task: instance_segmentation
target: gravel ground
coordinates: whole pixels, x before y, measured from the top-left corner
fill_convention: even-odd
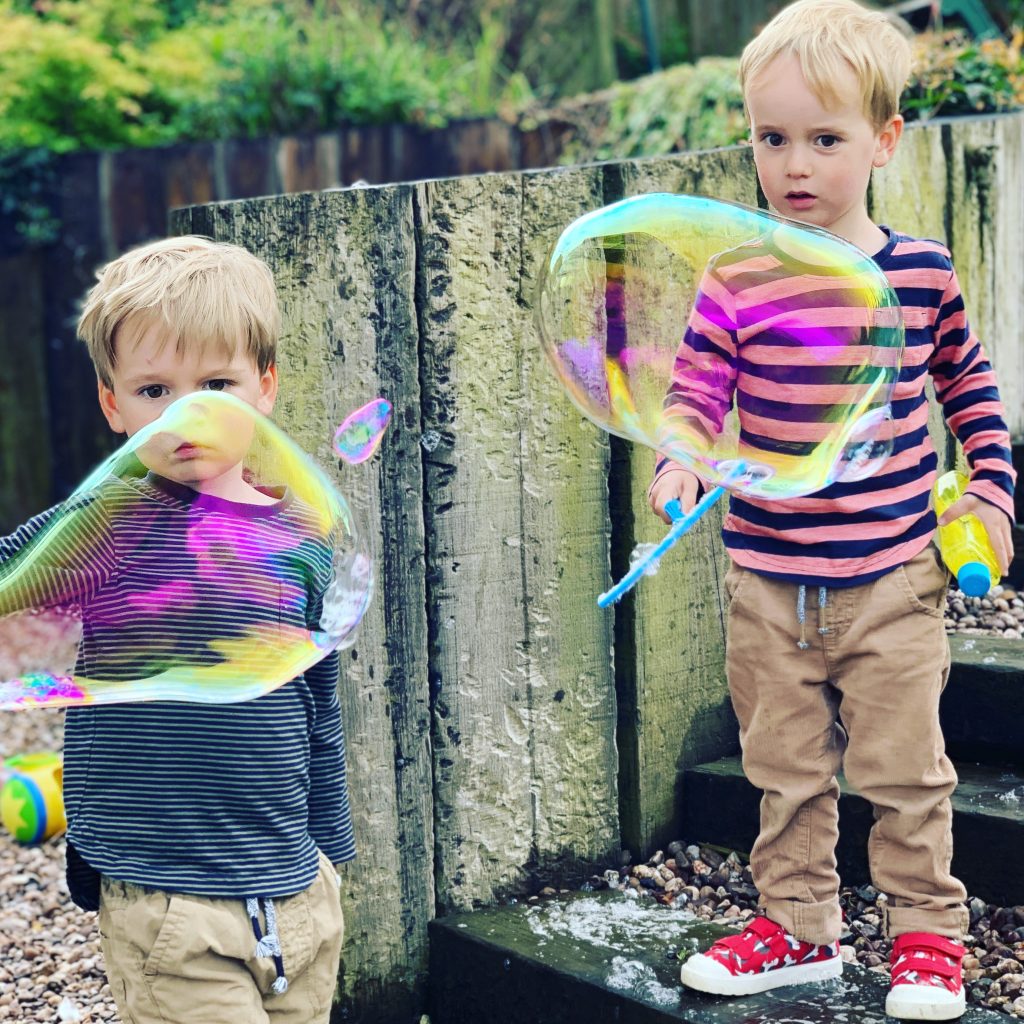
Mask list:
[[[18,845],[0,828],[0,1021],[37,1022],[119,1022],[104,974],[95,914],[81,912],[71,904],[63,876],[64,844],[60,837],[35,848]],[[973,899],[971,954],[965,962],[971,1000],[1024,1017],[1024,908],[993,908]],[[727,878],[714,877],[722,856],[705,848],[711,873],[706,877],[683,871],[670,882],[676,898],[707,919],[749,918],[758,896],[737,857]],[[955,589],[948,598],[946,625],[950,632],[1024,638],[1024,599],[1010,588],[995,588],[985,599],[967,598]],[[877,893],[867,887],[842,893],[852,931],[843,944],[844,956],[880,971],[887,971],[888,945],[878,937]],[[38,710],[0,715],[0,759],[19,753],[62,750],[63,716],[59,711]],[[648,890],[664,900],[666,890],[647,871],[672,869],[655,862],[612,874],[616,880]],[[590,884],[607,886],[608,880],[600,877]]]
[[[985,598],[971,598],[954,588],[948,593],[945,621],[947,632],[952,633],[972,635],[1001,636],[1011,639],[1024,639],[1024,599],[1016,590],[1009,587],[995,586]]]
[[[64,841],[58,837],[36,847],[19,846],[0,828],[0,1021],[35,1022],[96,1022],[119,1021],[104,973],[95,914],[82,912],[72,905],[64,879]],[[0,758],[19,753],[62,750],[63,712],[35,710],[1,715],[0,720]]]

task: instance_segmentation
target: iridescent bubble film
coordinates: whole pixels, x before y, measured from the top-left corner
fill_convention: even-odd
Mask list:
[[[337,429],[334,439],[334,448],[338,455],[348,464],[358,464],[370,458],[378,448],[391,418],[392,406],[386,399],[377,398],[351,413]]]
[[[372,563],[359,538],[348,504],[325,473],[281,430],[246,403],[224,393],[200,392],[178,400],[94,471],[55,512],[0,541],[0,708],[97,704],[164,699],[206,703],[230,703],[258,697],[295,678],[333,650],[351,645],[373,589]]]
[[[828,232],[796,224],[744,206],[694,196],[654,194],[627,199],[578,218],[561,234],[542,269],[537,307],[538,325],[545,351],[572,400],[593,421],[610,432],[646,444],[706,480],[765,500],[812,494],[837,481],[859,480],[877,471],[892,450],[891,394],[900,372],[904,329],[897,297],[882,271],[865,253]]]

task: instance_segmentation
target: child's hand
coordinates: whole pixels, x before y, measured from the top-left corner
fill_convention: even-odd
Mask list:
[[[981,521],[987,533],[998,562],[1001,575],[1006,575],[1013,555],[1013,546],[1010,522],[1006,514],[994,506],[972,494],[967,493],[947,508],[938,521],[940,526],[945,526],[964,515],[973,514]]]
[[[648,497],[651,508],[666,524],[671,525],[672,520],[665,510],[666,504],[673,499],[678,499],[684,514],[690,512],[696,503],[700,482],[697,476],[679,467],[672,467],[662,472],[654,482],[649,492]]]

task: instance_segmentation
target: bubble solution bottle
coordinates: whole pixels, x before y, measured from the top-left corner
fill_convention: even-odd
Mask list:
[[[938,528],[937,535],[939,549],[946,567],[956,576],[959,589],[968,596],[983,597],[1000,577],[998,562],[984,526],[974,514],[968,514],[960,517],[948,525]],[[933,486],[933,502],[938,517],[965,493],[968,481],[964,474],[951,470],[938,478]]]

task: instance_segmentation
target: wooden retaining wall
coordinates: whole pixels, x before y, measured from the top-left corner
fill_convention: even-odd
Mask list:
[[[564,225],[583,212],[626,195],[656,190],[699,192],[756,204],[758,194],[749,151],[739,148],[659,159],[212,204],[178,211],[170,227],[243,243],[269,261],[279,281],[285,320],[278,419],[306,448],[330,465],[330,434],[347,410],[380,393],[395,403],[395,421],[378,455],[364,467],[339,469],[340,483],[370,527],[379,560],[379,595],[343,671],[342,690],[360,857],[343,872],[348,930],[338,1021],[413,1021],[421,1005],[427,922],[434,914],[489,903],[551,882],[576,881],[625,846],[640,857],[676,833],[683,768],[737,749],[723,674],[722,554],[715,521],[702,524],[660,571],[613,612],[599,612],[594,597],[620,572],[633,546],[663,533],[643,503],[653,456],[608,438],[576,413],[543,361],[531,319],[538,262]],[[974,322],[998,369],[1013,432],[1024,433],[1024,115],[912,128],[892,165],[874,179],[870,200],[874,217],[907,232],[949,238]],[[940,420],[934,420],[936,441],[947,445]]]

